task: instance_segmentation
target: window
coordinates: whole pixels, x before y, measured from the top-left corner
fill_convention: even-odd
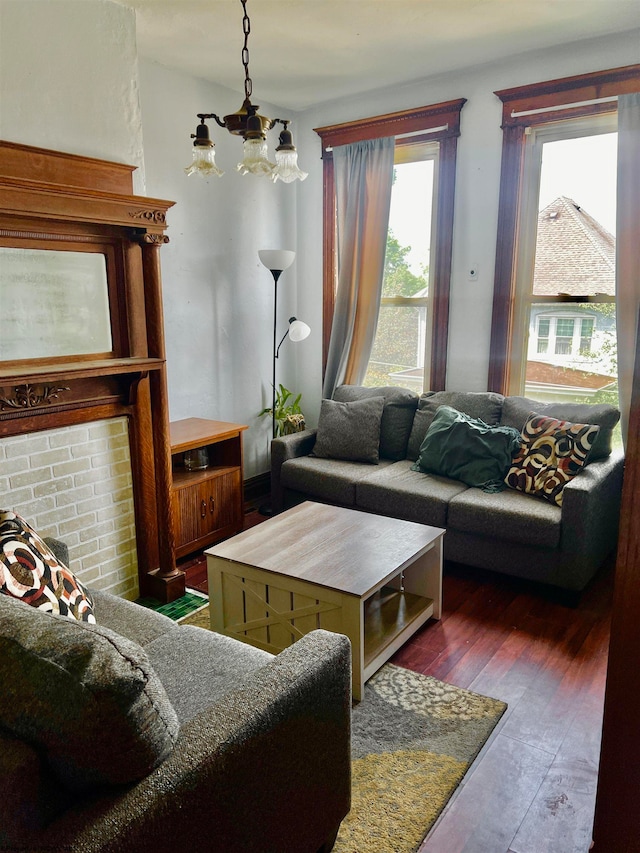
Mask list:
[[[615,235],[617,135],[615,114],[550,122],[529,130],[524,143],[524,182],[519,217],[521,224],[520,248],[516,260],[516,295],[511,346],[512,364],[509,389],[511,393],[578,400],[615,391],[617,381],[615,327]]]
[[[386,275],[376,334],[366,380],[367,384],[383,385],[396,384],[437,390],[445,388],[456,153],[461,111],[466,99],[315,129],[322,141],[324,170],[323,327],[323,370],[326,363],[334,311],[336,285],[335,206],[332,147],[362,140],[393,136],[396,141],[396,182],[391,199],[398,217],[414,215],[420,222],[420,236],[408,244],[391,218],[387,245],[387,267],[400,257],[405,287],[398,284],[402,276]],[[411,190],[412,202],[400,197],[400,187],[407,184]],[[414,262],[410,249],[422,249],[424,261]]]
[[[397,144],[395,165],[381,302],[376,333],[364,385],[371,386],[395,385],[412,388],[421,393],[430,380],[429,361],[429,277],[432,215],[434,204],[434,179],[437,168],[438,144],[419,146],[409,153]]]
[[[592,347],[596,318],[590,318],[553,316],[549,317],[539,316],[535,319],[535,328],[530,345],[528,360],[535,359],[535,355],[556,356],[566,356],[578,359],[585,359],[593,354]]]
[[[545,354],[549,352],[549,339],[551,319],[549,318],[538,318],[537,325],[537,345],[536,352],[539,354]]]
[[[617,95],[637,90],[640,79],[637,65],[496,92],[503,102],[503,150],[489,378],[489,389],[505,393],[524,393],[537,399],[608,399],[616,400],[615,303],[615,214]],[[582,177],[569,187],[569,175],[582,164]],[[591,191],[600,186],[599,198]]]

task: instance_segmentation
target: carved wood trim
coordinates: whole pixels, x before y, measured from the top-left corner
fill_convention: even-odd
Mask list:
[[[173,202],[132,195],[131,167],[0,141],[0,241],[6,246],[47,249],[62,244],[93,244],[94,250],[106,253],[113,345],[113,353],[7,362],[0,362],[0,438],[120,416],[128,417],[141,592],[169,601],[184,593],[184,574],[176,569],[171,499],[171,463],[159,251],[166,242],[166,213]]]
[[[447,124],[447,128],[429,135],[430,141],[452,136],[457,136],[460,132],[460,112],[467,99],[458,99],[451,101],[387,114],[314,129],[321,138],[324,149],[337,145],[341,145],[369,139],[397,136],[422,130],[426,131]]]

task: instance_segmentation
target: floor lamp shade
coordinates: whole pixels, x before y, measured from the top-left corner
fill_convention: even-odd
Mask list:
[[[265,249],[258,252],[259,258],[262,264],[271,271],[277,270],[281,271],[287,269],[293,262],[295,258],[295,251],[276,249]]]

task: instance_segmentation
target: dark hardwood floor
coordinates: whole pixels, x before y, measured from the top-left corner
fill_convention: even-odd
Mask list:
[[[608,647],[613,580],[613,560],[601,572],[573,608],[545,590],[517,579],[452,564],[445,565],[442,620],[428,623],[393,657],[391,662],[509,703],[507,711],[423,844],[418,853],[587,853],[590,845],[596,789]],[[206,567],[201,556],[181,566],[187,571],[187,585],[206,592]],[[246,516],[246,527],[265,519],[252,509]]]

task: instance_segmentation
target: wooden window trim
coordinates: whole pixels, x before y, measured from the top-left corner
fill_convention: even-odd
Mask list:
[[[457,141],[460,131],[460,113],[467,99],[459,99],[451,101],[314,129],[321,139],[323,166],[323,351],[322,355],[323,377],[326,366],[335,305],[336,265],[335,222],[336,216],[334,166],[332,152],[333,146],[392,136],[401,137],[407,134],[418,134],[405,144],[421,143],[431,141],[440,143],[437,196],[436,245],[434,255],[434,280],[430,386],[430,390],[444,390],[446,380],[446,361],[448,341],[449,310]]]
[[[503,138],[492,318],[488,380],[488,390],[506,394],[509,388],[511,365],[510,355],[516,297],[516,272],[519,220],[526,133],[527,128],[584,116],[593,116],[617,111],[616,101],[592,103],[599,100],[640,91],[640,64],[610,70],[548,81],[494,92],[503,102],[502,128]]]

